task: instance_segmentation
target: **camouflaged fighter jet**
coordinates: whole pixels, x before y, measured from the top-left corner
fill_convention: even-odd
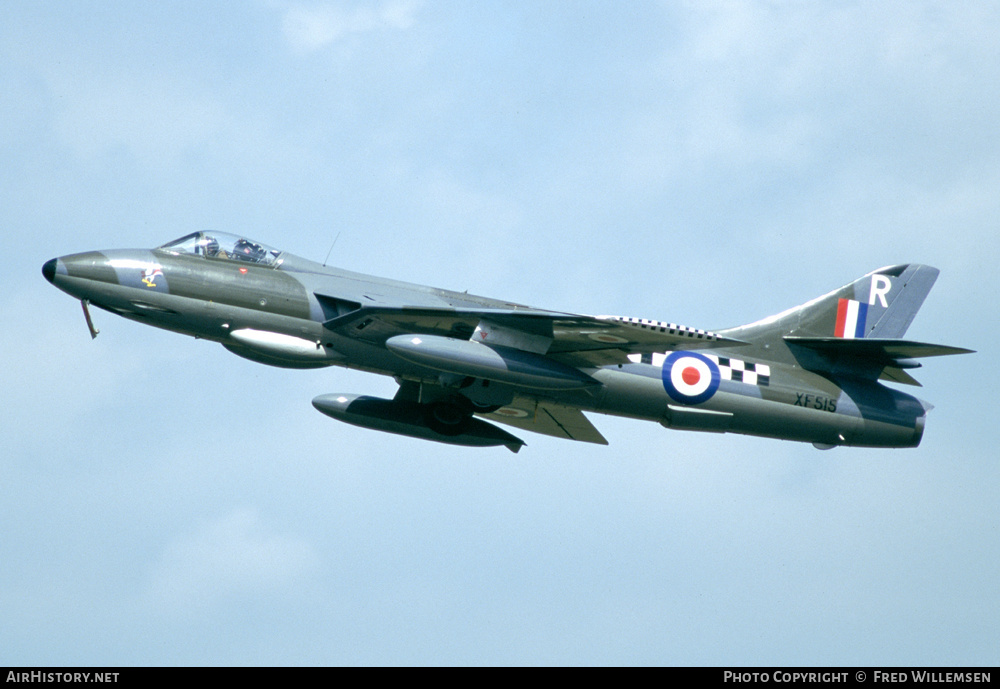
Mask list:
[[[455,445],[522,447],[524,441],[488,421],[570,440],[608,444],[582,411],[653,420],[671,429],[737,433],[808,442],[823,450],[837,446],[917,447],[931,406],[880,381],[919,385],[908,372],[919,367],[918,358],[965,353],[971,350],[901,339],[939,274],[936,268],[913,264],[884,267],[822,297],[755,323],[714,332],[646,319],[564,313],[330,268],[242,237],[199,231],[152,250],[116,250],[69,255],[46,262],[41,272],[52,284],[80,300],[92,337],[96,335],[88,304],[154,326],[221,343],[229,351],[256,362],[288,368],[348,367],[395,377],[400,389],[392,400],[354,394],[324,394],[312,401],[323,414],[358,426]]]

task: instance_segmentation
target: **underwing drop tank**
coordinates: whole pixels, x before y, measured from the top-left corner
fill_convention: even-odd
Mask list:
[[[401,400],[391,400],[365,395],[343,394],[328,394],[316,397],[311,401],[314,407],[327,416],[356,426],[455,445],[481,447],[505,446],[516,454],[524,444],[519,438],[489,423],[470,416],[450,429],[435,423],[433,406]]]
[[[280,333],[255,329],[245,328],[233,331],[230,335],[230,341],[222,343],[224,347],[237,355],[247,359],[278,367],[305,369],[327,367],[343,357],[340,354],[316,341]]]
[[[574,367],[561,363],[543,355],[505,346],[488,345],[473,341],[427,334],[396,335],[386,340],[386,347],[400,358],[435,370],[531,388],[551,390],[572,390],[601,385],[598,381]]]

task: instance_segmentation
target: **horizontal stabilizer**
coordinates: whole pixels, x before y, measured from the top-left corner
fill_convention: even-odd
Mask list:
[[[904,370],[898,367],[886,366],[880,375],[880,379],[898,383],[921,387],[923,386],[908,373]]]
[[[884,338],[849,339],[836,337],[802,337],[785,335],[783,339],[790,345],[801,347],[820,355],[819,360],[805,358],[800,361],[806,368],[837,373],[851,373],[911,385],[921,385],[906,370],[920,367],[919,363],[912,360],[919,358],[974,353],[970,349],[900,339]]]
[[[789,343],[809,348],[831,356],[846,356],[887,363],[917,358],[961,354],[975,352],[964,348],[897,339],[883,338],[849,339],[830,337],[807,337],[785,336],[784,340]]]

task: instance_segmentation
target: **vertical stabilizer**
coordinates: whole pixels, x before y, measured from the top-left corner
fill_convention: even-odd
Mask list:
[[[904,335],[938,276],[938,269],[921,264],[904,264],[882,268],[872,272],[837,290],[776,315],[748,325],[721,331],[726,336],[764,345],[778,341],[785,336],[852,339],[875,338],[898,338]]]
[[[905,267],[901,274],[893,277],[887,299],[888,307],[882,311],[880,317],[872,325],[867,337],[891,338],[902,337],[913,320],[939,275],[939,269],[924,265],[912,264]]]
[[[896,338],[903,336],[937,278],[939,271],[929,266],[911,264],[887,267],[877,270],[816,301],[800,307],[799,322],[793,332],[782,333],[800,336],[833,337],[850,339],[871,337]]]

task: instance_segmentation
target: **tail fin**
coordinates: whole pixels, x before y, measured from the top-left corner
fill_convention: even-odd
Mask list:
[[[864,337],[898,338],[904,335],[934,284],[940,271],[934,267],[916,264],[912,264],[877,270],[851,285],[860,285],[859,297],[867,297],[868,310],[875,309],[874,313],[869,313],[870,330]],[[868,285],[863,284],[870,277]]]
[[[799,323],[794,332],[783,333],[804,336],[848,338],[898,338],[903,336],[939,275],[939,269],[924,265],[911,264],[887,267],[874,271],[838,290],[800,308]]]
[[[722,335],[743,340],[766,350],[771,357],[797,362],[805,368],[833,373],[885,379],[920,385],[903,370],[919,367],[913,358],[970,352],[965,349],[905,341],[901,340],[939,275],[939,270],[926,265],[905,264],[878,269],[835,291],[769,318],[741,327],[719,331]]]
[[[940,273],[937,268],[916,264],[906,264],[881,268],[839,289],[804,304],[758,322],[726,331],[734,337],[752,342],[790,335],[809,337],[834,337],[851,339],[868,337],[897,338],[903,336]]]

